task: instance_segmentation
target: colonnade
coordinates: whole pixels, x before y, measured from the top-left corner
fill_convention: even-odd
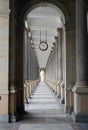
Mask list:
[[[82,0],[76,0],[76,31],[75,28],[71,27],[69,24],[65,25],[65,30],[66,36],[65,34],[66,40],[65,38],[66,42],[63,42],[64,37],[63,39],[64,32],[60,33],[60,31],[59,30],[58,42],[58,53],[59,51],[58,57],[57,57],[56,56],[57,52],[56,48],[55,50],[50,56],[46,68],[47,82],[51,87],[51,88],[60,99],[61,101],[61,103],[65,103],[65,112],[66,112],[70,113],[74,121],[81,121],[85,122],[88,121],[88,78],[88,62],[87,58],[88,54],[88,43],[87,24],[87,11],[85,7],[86,7],[86,1]],[[55,64],[59,65],[58,66],[58,70],[57,68]],[[56,74],[58,71],[58,75],[56,78]],[[61,39],[62,36],[62,41],[60,40],[59,39]],[[75,38],[76,36],[76,41],[74,40]],[[57,64],[57,59],[58,58],[58,62]],[[56,41],[55,46],[57,43]],[[65,46],[65,48],[62,47]],[[55,51],[55,55],[54,53]],[[64,54],[65,52],[65,56]],[[61,57],[61,61],[60,59]]]
[[[28,104],[28,100],[29,96],[31,99],[31,95],[36,87],[37,87],[39,80],[39,67],[37,59],[35,52],[35,51],[32,46],[31,40],[31,36],[30,38],[28,34],[29,33],[31,32],[25,28],[25,33],[24,31],[25,37],[25,44],[24,42],[25,47],[24,60],[25,60],[24,65],[24,98]]]
[[[86,6],[86,1],[84,0],[80,0],[78,1],[76,0],[76,81],[74,86],[72,90],[74,93],[74,106],[73,119],[76,121],[88,121],[88,59],[87,61],[88,55],[88,42],[87,25],[87,9],[85,8]]]
[[[46,71],[46,81],[51,87],[57,98],[60,98],[60,102],[64,104],[65,111],[71,114],[74,121],[88,121],[88,64],[88,59],[87,61],[88,53],[88,45],[87,22],[87,12],[88,12],[87,8],[86,0],[77,0],[73,2],[69,0],[72,7],[70,10],[68,7],[70,14],[70,20],[68,20],[67,16],[64,12],[66,19],[66,24],[61,28],[57,28],[57,34],[58,34],[55,38],[55,43],[54,43],[45,69]],[[37,59],[34,50],[31,46],[30,39],[28,36],[28,30],[25,29],[24,22],[19,20],[20,15],[22,11],[25,1],[21,4],[14,0],[8,1],[10,0],[0,0],[0,121],[6,121],[14,122],[19,120],[20,116],[24,110],[24,97],[27,103],[27,97],[31,95],[36,86],[38,82],[39,74],[39,67]],[[68,6],[63,3],[63,7]],[[58,2],[58,8],[61,7]],[[41,2],[37,0],[36,2]],[[52,2],[51,4],[56,4]]]
[[[57,97],[57,98],[61,98],[60,99],[61,104],[64,104],[65,102],[65,96],[64,89],[65,85],[64,78],[63,73],[64,75],[63,70],[63,62],[62,58],[63,52],[63,46],[64,42],[62,40],[63,28],[58,28],[57,31],[58,35],[59,36],[55,37],[55,43],[52,45],[54,45],[50,54],[46,68],[46,82],[48,83],[52,90],[55,94]]]
[[[18,19],[17,18],[17,4],[15,0],[10,1],[8,0],[1,0],[0,3],[0,122],[15,122],[19,120],[21,116],[21,115],[24,111],[25,108],[24,107],[25,102],[24,101],[24,97],[27,99],[28,94],[31,95],[34,89],[38,82],[38,78],[39,74],[38,70],[38,63],[35,55],[34,54],[33,50],[30,46],[30,44],[27,37],[25,39],[24,31],[25,33],[25,27],[24,23],[19,23]],[[25,54],[27,53],[28,55]]]

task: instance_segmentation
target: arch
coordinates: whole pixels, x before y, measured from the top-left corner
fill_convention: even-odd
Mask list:
[[[58,12],[59,10],[59,12],[61,15],[65,24],[70,24],[71,22],[70,14],[63,4],[56,0],[53,1],[53,2],[49,0],[47,1],[49,2],[44,1],[46,2],[42,2],[38,1],[40,2],[36,2],[32,3],[34,2],[30,3],[29,1],[26,5],[25,4],[23,10],[21,11],[19,19],[19,23],[22,23],[20,24],[24,23],[24,21],[28,13],[32,11],[34,9],[42,5],[43,7],[46,3],[48,6],[55,8]]]

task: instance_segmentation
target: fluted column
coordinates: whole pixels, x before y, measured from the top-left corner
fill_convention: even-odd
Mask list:
[[[11,5],[10,20],[10,35],[9,50],[9,90],[10,94],[9,99],[9,121],[11,122],[15,122],[17,120],[16,117],[16,112],[17,114],[16,110],[17,108],[16,97],[16,91],[17,87],[16,82],[16,46],[15,48],[16,44],[16,22],[15,13],[15,9],[14,5],[15,1],[13,0],[11,1]]]
[[[61,100],[65,100],[61,97],[61,87],[60,86],[61,81],[63,80],[63,76],[62,76],[63,75],[63,71],[62,71],[62,28],[58,28],[57,31],[58,32],[58,80],[60,81],[58,82],[58,97],[61,97]],[[63,93],[63,90],[62,90]],[[64,89],[62,88],[62,89]],[[62,102],[62,101],[61,102]]]
[[[59,75],[59,80],[62,80],[63,78],[62,65],[62,28],[58,28],[57,30],[58,34],[58,61],[59,59],[58,63]]]
[[[25,35],[24,38],[25,36],[24,41],[24,80],[27,80],[28,76],[27,78],[28,74],[28,34],[27,29],[25,29],[24,34]]]
[[[18,96],[16,100],[17,100],[18,108],[18,113],[21,113],[21,115],[24,111],[24,32],[25,28],[24,24],[19,24],[18,22],[17,29],[17,34],[16,32],[17,37],[16,52],[16,79],[18,91]]]
[[[31,72],[30,74],[31,70],[31,66],[30,68],[31,61],[31,57],[30,53],[31,49],[30,44],[30,38],[28,36],[28,67],[26,68],[28,68],[27,72],[28,82],[29,85],[28,90],[28,94],[30,98],[30,78]]]
[[[28,95],[29,91],[29,83],[28,79],[29,71],[29,59],[30,61],[29,56],[29,49],[28,36],[28,29],[25,29],[24,34],[25,35],[24,38],[25,36],[24,43],[24,49],[25,47],[24,52],[24,84],[25,98],[27,103],[28,103],[28,99],[29,93]]]
[[[58,88],[57,89],[58,85],[57,87],[58,77],[58,37],[55,37],[56,50],[55,54],[56,52],[55,56],[56,62],[56,90],[55,94],[57,94]]]
[[[87,16],[85,6],[86,8],[86,1],[84,0],[76,0],[76,83],[73,89],[74,95],[74,109],[73,116],[74,120],[79,121],[88,121],[88,104],[87,106],[88,102],[88,59],[87,61],[88,57],[88,47],[87,30]]]
[[[88,55],[88,46],[87,31],[87,12],[85,8],[86,7],[85,4],[86,6],[85,0],[81,0],[79,1],[80,0],[76,1],[76,78],[77,82],[83,81],[82,82],[88,81],[88,59],[87,61]]]

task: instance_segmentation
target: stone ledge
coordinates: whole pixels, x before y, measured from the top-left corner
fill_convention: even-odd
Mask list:
[[[74,88],[72,90],[73,92],[78,93],[88,93],[88,87],[80,87],[74,86]]]
[[[70,108],[70,105],[67,109],[67,113],[72,114],[72,113],[74,109],[74,107],[72,105]]]
[[[16,115],[12,114],[10,114],[9,117],[9,122],[14,123],[18,120],[17,119]]]
[[[84,114],[86,113],[78,113],[72,112],[72,116],[71,114],[73,121],[78,122],[88,122],[88,113]]]
[[[64,98],[60,100],[61,105],[62,104],[65,104],[65,102]]]
[[[72,90],[73,92],[78,93],[88,93],[88,82],[84,81],[80,81],[78,82],[77,80]]]

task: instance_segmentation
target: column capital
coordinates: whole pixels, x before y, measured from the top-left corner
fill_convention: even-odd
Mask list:
[[[76,82],[72,90],[73,92],[78,93],[88,93],[88,81],[76,81]]]
[[[63,28],[57,28],[57,32],[60,32],[62,29]]]
[[[62,32],[63,28],[57,28],[58,36],[59,38],[62,34]]]
[[[10,84],[9,89],[10,87],[9,92],[12,94],[16,93],[16,90],[17,86],[15,85],[11,85]]]
[[[4,10],[6,9],[2,10],[0,8],[0,18],[8,18],[11,11],[12,10],[8,9]]]
[[[58,36],[55,36],[55,40],[59,39],[58,38]]]

